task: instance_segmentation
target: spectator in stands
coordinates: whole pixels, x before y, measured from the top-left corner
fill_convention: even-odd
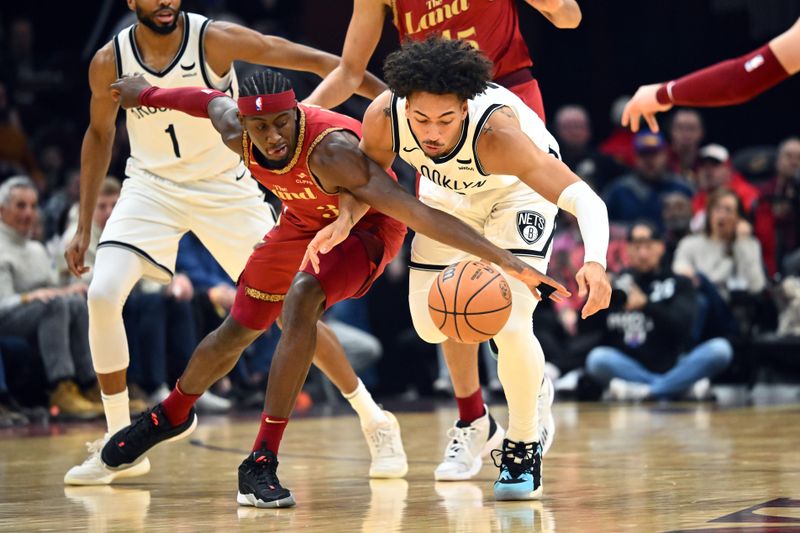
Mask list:
[[[759,187],[761,198],[755,216],[755,233],[762,245],[764,261],[769,275],[773,276],[782,269],[786,275],[784,263],[792,252],[796,254],[800,244],[800,138],[792,137],[782,141],[778,148],[776,163],[776,176]]]
[[[706,210],[708,214],[704,232],[690,235],[681,240],[675,253],[672,268],[676,273],[692,278],[697,274],[701,274],[714,284],[720,294],[726,301],[730,301],[731,291],[744,291],[754,295],[763,291],[766,286],[766,279],[761,258],[761,248],[759,242],[752,234],[752,227],[741,215],[742,210],[738,195],[729,189],[721,188],[710,194]]]
[[[696,175],[696,190],[693,200],[693,208],[695,215],[692,224],[693,231],[701,231],[705,226],[706,213],[705,209],[709,194],[721,187],[733,191],[738,197],[745,216],[750,216],[759,196],[758,189],[752,185],[738,172],[731,165],[728,149],[718,144],[709,144],[700,149],[698,156]]]
[[[605,196],[609,217],[612,222],[631,223],[640,219],[648,220],[660,228],[661,222],[662,200],[665,195],[672,192],[682,192],[691,196],[692,190],[682,177],[668,170],[668,152],[666,142],[660,134],[644,131],[636,135],[633,142],[636,153],[634,172],[616,178],[606,190]]]
[[[699,148],[705,134],[703,121],[699,112],[693,109],[682,108],[675,111],[672,115],[669,128],[670,146],[670,167],[672,171],[685,177],[690,183],[694,183],[699,154]]]
[[[676,398],[687,393],[699,399],[706,397],[710,384],[708,379],[726,368],[732,359],[732,347],[725,338],[717,338],[704,342],[685,353],[686,348],[691,346],[688,332],[691,328],[695,314],[696,296],[691,281],[660,265],[666,247],[655,226],[648,221],[639,221],[632,226],[629,233],[629,250],[630,268],[615,279],[611,308],[606,313],[603,340],[589,352],[586,362],[586,372],[597,381],[608,386],[609,399],[622,400],[666,399]]]
[[[680,240],[689,234],[693,214],[692,199],[684,192],[675,192],[665,195],[663,199],[662,218],[662,223],[664,230],[664,238],[666,249],[663,260],[664,265],[671,267],[675,250]]]
[[[634,134],[627,128],[621,127],[621,117],[626,104],[630,100],[630,96],[626,95],[617,98],[612,104],[610,111],[610,116],[611,124],[613,129],[611,134],[602,142],[599,148],[600,152],[611,157],[620,164],[627,167],[632,167],[635,163],[636,154],[633,145]]]
[[[40,169],[30,145],[28,138],[22,128],[18,114],[11,106],[9,100],[5,84],[0,83],[0,140],[0,181],[13,175],[24,173],[31,177],[41,192],[45,186],[45,178]]]
[[[589,116],[585,108],[577,105],[567,105],[556,111],[555,118],[555,135],[559,143],[560,153],[565,164],[585,181],[589,183],[596,192],[601,192],[611,180],[627,171],[627,167],[618,163],[612,158],[595,150],[591,145],[591,138],[592,134]]]
[[[43,245],[30,237],[38,205],[38,195],[34,183],[26,177],[14,177],[3,183],[0,190],[0,335],[36,335],[48,382],[51,388],[50,405],[65,415],[80,418],[93,418],[103,414],[102,406],[86,398],[79,385],[85,390],[96,387],[96,379],[92,366],[88,343],[88,314],[85,296],[86,284],[79,283],[65,287],[57,287],[57,274]]]

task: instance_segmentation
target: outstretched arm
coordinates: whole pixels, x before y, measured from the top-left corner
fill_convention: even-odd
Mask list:
[[[605,271],[609,234],[607,209],[603,201],[560,160],[536,146],[521,130],[516,117],[509,108],[501,108],[490,117],[478,140],[476,155],[482,167],[490,174],[514,175],[546,199],[572,214],[577,218],[585,247],[584,264],[576,276],[581,297],[589,295],[582,311],[582,317],[585,318],[609,306],[611,290]]]
[[[216,90],[200,87],[161,88],[151,85],[141,74],[119,78],[111,85],[113,98],[125,109],[142,105],[177,110],[199,118],[209,118],[228,148],[241,157],[243,149],[242,140],[242,127],[238,117],[238,108],[234,100],[226,94]]]
[[[109,85],[117,77],[113,44],[109,43],[96,53],[89,66],[89,82],[91,90],[90,113],[90,123],[84,136],[81,151],[80,180],[80,205],[78,226],[75,234],[65,251],[65,258],[70,272],[78,277],[90,270],[84,264],[85,253],[88,248],[91,233],[92,219],[102,181],[106,175],[110,161],[115,132],[115,124],[119,106],[112,98]]]
[[[495,246],[457,218],[427,206],[409,194],[380,167],[359,149],[358,140],[353,135],[342,132],[333,132],[316,146],[309,159],[309,167],[324,183],[326,187],[338,187],[347,189],[359,200],[367,203],[379,211],[404,223],[416,231],[447,245],[457,248],[498,265],[511,275],[526,283],[538,299],[535,288],[543,282],[556,288],[551,298],[557,301],[569,295],[568,291],[560,284],[533,269],[510,252]]]
[[[652,132],[659,130],[654,114],[671,109],[672,105],[706,107],[735,105],[749,100],[772,87],[800,70],[800,18],[791,28],[765,45],[745,55],[724,61],[669,82],[641,86],[625,107],[622,118],[622,126],[629,126],[633,132],[638,131],[641,118],[645,120]]]
[[[326,108],[334,108],[349,98],[364,79],[368,62],[376,47],[382,32],[385,14],[386,4],[381,0],[355,0],[352,16],[348,27],[340,63],[320,84],[304,102]]]
[[[580,7],[575,0],[526,0],[527,3],[536,9],[552,23],[556,28],[569,29],[578,27],[582,18]]]
[[[265,35],[237,24],[216,21],[210,24],[205,37],[205,51],[211,65],[222,65],[226,70],[233,61],[239,60],[267,66],[311,72],[323,78],[332,72],[340,63],[340,57],[278,37]],[[357,93],[371,99],[381,93],[386,87],[378,78],[370,74],[366,74],[363,80],[355,89]]]

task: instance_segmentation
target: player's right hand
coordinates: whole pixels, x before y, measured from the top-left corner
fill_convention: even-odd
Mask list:
[[[319,253],[326,254],[337,245],[345,240],[348,236],[350,232],[351,226],[338,220],[321,229],[317,233],[308,245],[299,269],[304,270],[310,260],[315,273],[319,273]]]
[[[76,232],[69,244],[65,249],[64,256],[69,270],[74,276],[79,277],[90,271],[90,268],[84,265],[85,255],[89,245],[90,235],[85,235],[80,232]]]
[[[139,95],[146,89],[152,86],[141,74],[136,74],[132,75],[126,75],[118,79],[111,84],[111,95],[114,100],[118,102],[121,107],[125,109],[139,107]]]
[[[624,108],[621,120],[621,124],[624,128],[630,126],[631,131],[638,132],[640,125],[640,118],[644,119],[652,132],[659,132],[659,126],[654,114],[668,110],[673,106],[670,104],[660,104],[656,97],[656,93],[662,84],[654,84],[641,86]]]
[[[571,293],[560,283],[527,264],[512,254],[509,263],[505,265],[500,265],[505,272],[526,284],[538,302],[543,296],[556,302],[560,302],[571,296]]]

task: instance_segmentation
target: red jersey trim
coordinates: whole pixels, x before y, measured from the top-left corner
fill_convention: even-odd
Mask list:
[[[301,107],[297,106],[300,116],[299,132],[295,151],[291,160],[286,166],[280,169],[266,169],[271,172],[279,175],[289,173],[296,164],[302,151],[305,136],[306,122],[306,118],[305,113]],[[245,129],[243,137],[243,144],[246,148],[245,152],[246,156],[244,160],[246,166],[249,167],[252,160],[254,159],[252,153],[253,148],[253,143],[249,141],[247,134]]]

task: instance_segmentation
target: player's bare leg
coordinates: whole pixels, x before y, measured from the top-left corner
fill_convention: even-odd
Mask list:
[[[405,476],[407,470],[407,459],[403,447],[399,425],[393,414],[382,409],[374,400],[369,392],[355,373],[340,343],[331,329],[319,320],[317,326],[317,343],[314,355],[314,363],[337,387],[359,416],[362,431],[369,447],[372,461],[369,472],[371,478],[393,478]]]

